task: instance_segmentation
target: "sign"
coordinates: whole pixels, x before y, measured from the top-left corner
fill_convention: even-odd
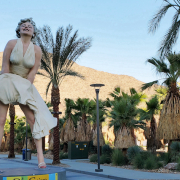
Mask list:
[[[3,177],[3,180],[58,180],[58,173],[53,173],[55,174],[51,174],[39,175],[25,176],[8,177]]]

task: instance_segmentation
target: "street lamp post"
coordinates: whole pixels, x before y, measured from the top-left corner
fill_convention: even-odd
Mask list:
[[[96,102],[97,116],[96,115],[97,119],[97,143],[98,157],[98,169],[95,169],[96,172],[103,172],[103,169],[100,169],[100,150],[99,135],[99,91],[100,87],[104,86],[104,84],[91,84],[90,86],[94,87],[95,88],[96,96]]]

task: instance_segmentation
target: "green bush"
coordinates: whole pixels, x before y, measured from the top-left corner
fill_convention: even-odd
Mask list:
[[[37,153],[37,150],[31,150],[31,153]]]
[[[164,166],[162,162],[157,162],[157,168],[160,168]]]
[[[107,144],[105,144],[102,148],[102,154],[104,154],[110,156],[112,155],[112,148]]]
[[[111,159],[108,155],[104,154],[100,157],[100,164],[106,164],[104,163],[110,164],[111,163]]]
[[[171,162],[171,154],[169,153],[164,153],[160,155],[159,160],[159,161],[163,161],[166,165],[167,164]]]
[[[60,152],[59,156],[61,160],[62,159],[68,159],[68,153]]]
[[[98,161],[98,157],[97,154],[93,154],[90,158],[90,162],[97,162]]]
[[[151,152],[147,151],[142,151],[141,153],[140,151],[141,157],[144,161],[148,159],[152,154]]]
[[[126,165],[127,163],[127,159],[123,154],[121,150],[117,149],[115,149],[112,154],[112,161],[113,165],[118,166]]]
[[[142,151],[140,147],[138,146],[135,146],[128,148],[127,153],[127,157],[130,163],[131,162],[132,162],[135,156],[141,152]]]
[[[142,159],[142,155],[140,153],[136,155],[133,160],[132,163],[134,167],[135,168],[139,169],[143,169],[144,165],[144,160]]]
[[[171,153],[171,159],[174,163],[174,161],[177,162],[180,157],[180,142],[175,141],[171,143],[173,144],[170,145]]]
[[[180,171],[180,157],[177,161],[178,165],[177,163],[177,170]]]
[[[153,169],[157,169],[158,168],[157,163],[158,163],[155,158],[155,157],[151,155],[152,156],[148,157],[144,164],[144,168],[149,170]]]

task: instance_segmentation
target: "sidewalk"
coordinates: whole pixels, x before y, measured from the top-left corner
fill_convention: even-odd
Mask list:
[[[113,179],[123,179],[121,180],[130,179],[180,179],[180,174],[176,174],[158,173],[144,172],[119,168],[106,166],[101,165],[101,169],[103,169],[103,172],[95,172],[95,169],[97,169],[97,165],[93,164],[78,162],[78,160],[71,160],[67,159],[65,160],[61,160],[61,163],[69,165],[71,167],[65,168],[68,171],[86,174],[101,177]],[[37,158],[34,156],[31,157],[33,158],[29,161],[23,161],[22,159],[22,155],[16,155],[16,159],[8,159],[7,156],[9,155],[0,154],[0,169],[6,168],[23,167],[32,167],[32,165],[38,166],[37,165]],[[47,163],[52,163],[52,159],[45,159],[46,164]]]

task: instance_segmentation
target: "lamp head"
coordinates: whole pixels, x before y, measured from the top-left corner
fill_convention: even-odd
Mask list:
[[[103,84],[91,84],[90,86],[95,88],[96,89],[101,89],[99,88],[106,85]]]

